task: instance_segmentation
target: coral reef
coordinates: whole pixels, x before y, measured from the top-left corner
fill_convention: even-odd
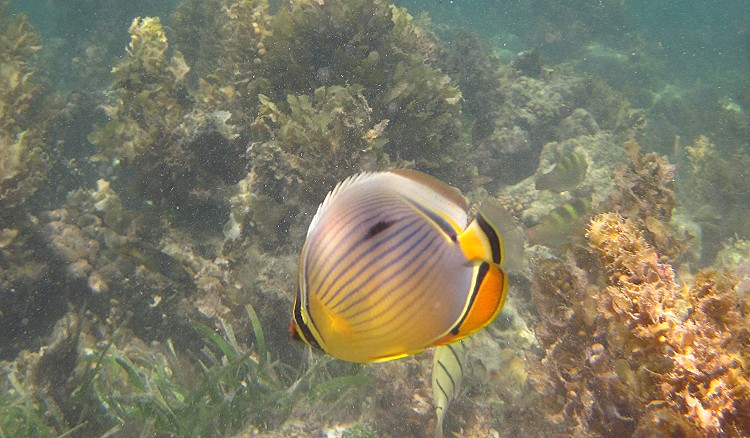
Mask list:
[[[465,175],[468,170],[455,170],[455,163],[465,149],[459,141],[460,129],[461,93],[451,79],[425,60],[425,56],[436,43],[412,22],[412,18],[405,10],[396,8],[382,1],[364,0],[349,1],[335,0],[324,2],[307,1],[295,2],[289,10],[281,9],[270,22],[272,33],[264,40],[267,53],[262,59],[260,74],[268,80],[269,89],[266,93],[273,102],[283,105],[287,94],[310,95],[321,86],[354,86],[358,88],[376,124],[388,119],[381,136],[388,141],[384,149],[393,159],[414,161],[419,169],[438,168],[437,172],[449,175]]]
[[[168,41],[158,17],[133,20],[129,31],[131,38],[125,58],[112,70],[113,82],[109,105],[103,105],[110,121],[96,127],[88,139],[101,148],[93,159],[107,163],[105,172],[112,174],[121,163],[133,169],[135,174],[130,184],[133,190],[155,203],[174,209],[182,209],[188,215],[186,219],[203,225],[220,223],[220,218],[229,208],[215,193],[240,180],[245,170],[244,150],[238,135],[225,123],[230,115],[218,110],[207,113],[198,110],[191,112],[193,103],[186,90],[186,78],[189,68],[182,53],[177,50],[168,58]],[[235,159],[227,161],[227,155]]]
[[[100,159],[132,162],[146,151],[148,147],[157,140],[163,140],[180,122],[186,110],[179,100],[179,84],[184,78],[184,67],[176,67],[184,63],[184,58],[177,54],[169,61],[167,57],[168,42],[159,18],[134,19],[129,30],[131,40],[123,60],[112,70],[113,80],[112,104],[104,108],[110,121],[96,129],[89,136],[91,142],[101,147]]]
[[[581,76],[571,65],[550,64],[550,48],[576,47],[597,29],[581,29],[576,13],[618,24],[624,3],[612,0],[609,12],[583,1],[551,7],[534,26],[539,49],[499,59],[486,36],[433,24],[383,0],[181,0],[170,16],[135,18],[127,32],[99,32],[132,15],[122,8],[91,25],[92,36],[65,25],[45,32],[45,50],[23,15],[11,16],[7,0],[0,2],[0,435],[260,435],[421,436],[434,421],[427,354],[377,367],[360,367],[309,354],[288,339],[287,324],[300,244],[315,208],[335,183],[356,172],[389,168],[419,168],[465,190],[471,201],[499,198],[525,226],[528,238],[548,214],[578,206],[568,224],[552,223],[554,238],[516,255],[509,304],[492,326],[474,339],[467,363],[466,391],[448,409],[445,431],[470,435],[748,435],[748,326],[750,278],[747,245],[747,151],[723,147],[725,135],[744,132],[742,108],[730,98],[718,100],[732,125],[722,132],[721,145],[699,136],[689,147],[675,146],[679,174],[664,156],[640,151],[633,138],[644,138],[644,114],[602,81]],[[645,61],[611,40],[581,49],[604,65]],[[536,179],[572,153],[587,167],[568,181],[533,186]],[[87,20],[113,2],[54,2],[53,16]],[[42,68],[66,70],[50,83]],[[715,270],[693,271],[714,259]],[[566,24],[553,23],[549,11],[565,18]],[[67,46],[61,34],[81,37]],[[516,36],[512,50],[524,50]]]
[[[35,342],[34,338],[50,330],[55,320],[65,312],[65,294],[56,294],[56,277],[49,274],[55,271],[40,249],[44,245],[40,241],[37,217],[48,205],[50,198],[56,194],[57,184],[51,184],[57,175],[53,171],[59,160],[48,141],[50,127],[54,122],[58,108],[57,101],[50,93],[43,69],[39,65],[40,37],[32,28],[24,14],[12,15],[9,1],[0,1],[0,233],[3,237],[0,247],[0,356],[4,358],[14,355]]]
[[[539,365],[532,368],[532,382],[542,397],[549,430],[564,434],[571,433],[605,435],[617,432],[641,436],[699,436],[723,434],[742,436],[748,433],[747,407],[750,402],[750,383],[744,373],[750,353],[747,336],[750,326],[744,309],[746,305],[736,291],[737,278],[728,272],[700,271],[692,285],[678,286],[671,265],[661,262],[661,256],[644,238],[634,222],[615,213],[605,213],[592,218],[586,236],[593,252],[582,251],[563,262],[550,259],[540,261],[534,285],[534,298],[541,315],[548,315],[538,325],[537,334],[546,351]],[[604,268],[604,284],[600,287],[594,274],[597,262]],[[585,356],[576,355],[575,351],[586,351]]]
[[[677,137],[674,145],[676,157],[681,166],[677,174],[677,186],[686,194],[682,199],[688,216],[700,225],[703,237],[702,265],[707,265],[721,248],[724,242],[736,236],[743,238],[750,236],[750,226],[746,219],[748,215],[748,195],[746,187],[750,186],[750,178],[746,170],[750,164],[750,156],[744,147],[734,148],[717,146],[706,136],[702,135],[695,139],[692,145],[683,146]]]
[[[480,150],[476,153],[479,157],[478,174],[490,176],[503,184],[514,184],[534,173],[539,162],[537,158],[541,154],[543,146],[554,138],[556,126],[569,115],[577,99],[583,100],[585,90],[582,83],[573,76],[562,73],[555,73],[543,78],[518,77],[505,82],[502,91],[506,101],[495,119],[484,129],[485,134],[475,139],[475,144]]]
[[[696,236],[690,236],[681,224],[673,224],[673,211],[676,206],[676,195],[674,190],[675,166],[669,163],[667,157],[652,153],[642,154],[638,144],[634,139],[624,143],[630,163],[621,165],[615,168],[614,175],[615,188],[610,194],[608,202],[616,211],[636,224],[637,229],[644,230],[644,239],[662,255],[672,261],[685,253],[691,243],[691,238]]]
[[[41,47],[40,37],[32,29],[25,15],[11,16],[9,1],[1,1],[0,6],[0,86],[0,197],[3,201],[0,205],[0,220],[4,226],[9,226],[18,221],[23,221],[30,199],[45,181],[51,164],[43,140],[44,133],[48,122],[39,107],[41,86],[37,81],[35,55]]]

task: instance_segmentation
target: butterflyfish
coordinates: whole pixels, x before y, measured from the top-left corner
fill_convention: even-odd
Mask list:
[[[500,311],[507,293],[507,278],[502,268],[503,248],[501,236],[480,211],[470,222],[466,202],[457,189],[421,172],[406,170],[356,174],[338,184],[327,196],[312,220],[299,259],[296,294],[290,331],[293,336],[339,359],[361,363],[381,362],[416,354],[430,347],[456,342],[488,325]]]
[[[460,395],[465,371],[464,369],[466,361],[466,347],[465,343],[469,340],[467,339],[448,345],[438,346],[434,352],[432,376],[432,382],[433,402],[435,409],[437,421],[436,426],[436,438],[443,438],[443,425],[448,406]]]
[[[535,188],[538,190],[546,190],[556,192],[561,192],[574,189],[585,177],[587,171],[588,165],[585,155],[577,150],[574,150],[561,156],[558,162],[549,171],[538,176],[535,181]]]

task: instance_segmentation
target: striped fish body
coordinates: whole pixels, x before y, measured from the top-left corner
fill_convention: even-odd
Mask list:
[[[561,205],[555,208],[536,225],[528,229],[526,233],[530,243],[533,245],[541,244],[549,247],[557,247],[563,244],[567,239],[577,228],[582,226],[581,219],[587,215],[591,205],[591,200],[584,198],[573,198]]]
[[[441,438],[443,435],[443,425],[445,416],[450,403],[460,395],[464,374],[464,365],[466,362],[466,343],[469,339],[465,339],[456,343],[437,347],[434,353],[432,377],[432,381],[433,403],[435,407],[437,420],[436,429],[436,437]]]
[[[561,192],[574,189],[585,178],[588,165],[585,155],[578,151],[574,150],[562,156],[550,171],[538,176],[535,182],[535,188],[538,190],[547,190],[555,192]]]
[[[502,307],[507,290],[507,279],[501,268],[502,243],[495,229],[479,214],[470,224],[465,201],[457,190],[421,172],[400,170],[356,175],[339,184],[320,206],[311,224],[300,256],[296,296],[290,330],[293,335],[339,359],[364,363],[390,360],[418,353],[429,347],[456,341],[488,325]]]

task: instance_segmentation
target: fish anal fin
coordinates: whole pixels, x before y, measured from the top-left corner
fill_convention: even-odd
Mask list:
[[[395,360],[402,358],[425,351],[422,349],[415,352],[401,353],[379,357],[367,361],[366,363],[377,363]]]

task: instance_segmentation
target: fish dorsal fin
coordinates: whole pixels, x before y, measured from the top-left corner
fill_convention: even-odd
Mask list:
[[[323,202],[319,206],[308,228],[307,236],[309,236],[311,232],[317,225],[322,214],[339,194],[349,187],[359,182],[363,181],[377,174],[374,172],[365,172],[353,175],[338,183],[327,195]]]
[[[448,185],[434,177],[421,172],[408,169],[400,169],[398,170],[391,170],[390,173],[407,178],[415,182],[432,190],[451,202],[464,211],[468,209],[465,198],[457,188]]]

